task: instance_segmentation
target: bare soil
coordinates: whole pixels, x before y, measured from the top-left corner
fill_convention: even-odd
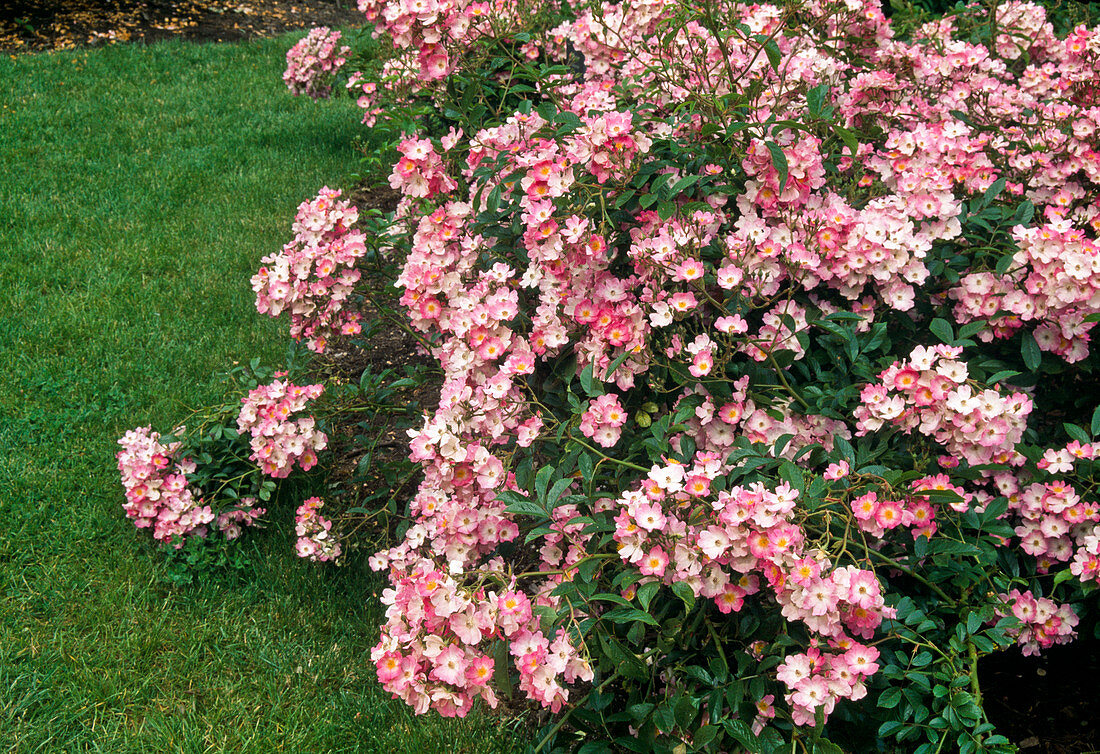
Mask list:
[[[353,0],[0,0],[0,52],[10,54],[103,45],[124,42],[152,42],[176,37],[194,41],[235,41],[249,38],[270,36],[291,30],[322,26],[353,26],[364,22]]]

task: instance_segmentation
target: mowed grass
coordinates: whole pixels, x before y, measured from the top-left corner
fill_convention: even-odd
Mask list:
[[[163,558],[122,514],[114,442],[129,427],[148,424],[168,430],[191,409],[228,399],[217,373],[257,355],[276,366],[285,350],[285,324],[257,316],[248,280],[262,256],[288,241],[295,207],[323,185],[346,186],[357,165],[358,117],[349,99],[318,104],[291,97],[279,80],[290,38],[229,45],[122,46],[0,59],[0,751],[215,752],[505,752],[525,744],[516,726],[476,714],[462,722],[416,717],[378,688],[368,651],[377,639],[379,580],[357,567],[339,570],[299,561],[292,553],[292,500],[285,500],[269,528],[246,543],[259,568],[238,582],[179,589],[165,584]]]

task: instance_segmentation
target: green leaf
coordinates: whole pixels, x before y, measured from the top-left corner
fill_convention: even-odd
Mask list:
[[[778,471],[780,477],[794,490],[802,493],[804,485],[804,478],[801,469],[797,466],[789,461],[784,460],[780,465]]]
[[[664,701],[657,709],[654,714],[654,720],[659,731],[663,733],[669,733],[674,729],[676,724],[675,717],[675,710],[673,706],[669,701]]]
[[[652,599],[659,590],[661,585],[660,582],[653,581],[642,585],[637,589],[636,597],[643,610],[648,610]]]
[[[899,731],[905,727],[903,723],[898,721],[887,721],[880,726],[878,733],[879,736],[885,738],[890,736]]]
[[[516,503],[529,501],[530,499],[525,493],[511,490],[504,490],[497,493],[497,500],[507,505]]]
[[[494,668],[494,681],[497,688],[503,691],[506,698],[511,698],[513,691],[513,684],[511,678],[511,674],[507,669],[513,665],[509,655],[508,644],[504,641],[493,642]]]
[[[591,397],[597,397],[603,394],[602,384],[593,379],[593,365],[589,364],[584,367],[579,376],[579,380],[582,388],[587,395]]]
[[[826,740],[819,740],[814,745],[813,754],[846,754],[842,748],[831,742]]]
[[[932,661],[933,657],[931,653],[923,650],[912,658],[911,663],[913,667],[923,667],[927,665]],[[913,682],[911,678],[909,682]]]
[[[1066,581],[1068,581],[1074,578],[1072,572],[1067,569],[1058,572],[1055,576],[1053,583],[1056,586]]]
[[[692,665],[684,668],[684,673],[698,680],[702,683],[709,687],[714,687],[716,683],[713,676],[701,667]]]
[[[498,185],[491,191],[486,203],[486,210],[493,213],[497,212],[500,206],[502,195],[502,188]]]
[[[628,707],[627,712],[632,720],[636,723],[640,722],[647,718],[654,709],[656,705],[652,703],[638,703]]]
[[[1082,443],[1089,443],[1091,438],[1087,432],[1082,428],[1074,424],[1066,422],[1063,426],[1066,432],[1072,439]]]
[[[602,601],[611,602],[618,605],[629,606],[631,603],[620,595],[606,592],[603,592],[592,595],[591,599],[595,601]],[[599,562],[597,561],[586,561],[586,565],[589,562]]]
[[[506,512],[518,515],[528,515],[546,518],[546,512],[537,502],[529,501],[516,502],[504,508]]]
[[[575,480],[571,477],[567,477],[562,479],[557,480],[550,489],[544,501],[546,510],[549,511],[556,507],[559,500],[565,491]]]
[[[857,154],[859,143],[855,135],[851,130],[838,126],[833,126],[833,130],[845,146],[849,149],[850,155],[854,157]]]
[[[775,40],[773,39],[769,39],[764,45],[764,50],[770,64],[774,71],[778,73],[781,60],[781,53]]]
[[[807,102],[809,114],[813,117],[819,117],[821,116],[826,95],[828,92],[828,84],[821,84],[810,89],[807,93]]]
[[[614,664],[617,670],[625,677],[637,680],[646,680],[649,676],[649,670],[643,661],[627,649],[614,637],[607,634],[599,634],[599,641],[604,653]]]
[[[597,559],[585,560],[578,566],[578,572],[582,580],[589,583],[601,566],[601,560]],[[623,597],[615,595],[622,601],[618,604],[629,604]],[[601,598],[597,594],[595,598]]]
[[[1019,205],[1013,218],[1014,224],[1027,226],[1034,216],[1035,211],[1035,207],[1032,202],[1025,200]]]
[[[968,115],[964,112],[959,110],[950,110],[948,113],[965,124],[969,126],[974,127],[974,123],[970,119]]]
[[[930,324],[929,330],[944,343],[949,345],[955,342],[955,338],[952,326],[947,320],[940,318],[934,318]]]
[[[680,179],[672,186],[671,195],[675,197],[682,193],[686,189],[692,186],[700,180],[702,176],[696,175],[689,175]]]
[[[1021,354],[1024,363],[1027,368],[1032,371],[1037,371],[1041,363],[1042,356],[1037,342],[1032,332],[1025,332],[1022,334],[1021,349]]]
[[[624,350],[624,352],[615,358],[609,365],[604,376],[604,381],[611,381],[614,374],[630,355],[630,351]]]
[[[1006,497],[1000,497],[989,503],[981,514],[981,518],[983,525],[991,524],[997,520],[1007,511],[1008,501]]]
[[[705,725],[697,730],[693,738],[693,744],[698,748],[704,748],[715,739],[719,732],[719,728],[714,725]]]
[[[839,451],[843,459],[848,461],[849,465],[854,469],[858,466],[855,449],[845,438],[837,435],[834,439],[834,451]]]
[[[632,623],[639,622],[655,626],[659,625],[657,620],[650,614],[641,610],[630,608],[617,608],[610,611],[603,616],[614,623]]]
[[[1003,176],[999,178],[984,192],[980,206],[983,208],[988,206],[1004,189],[1006,185],[1006,178]]]
[[[613,203],[613,208],[619,209],[635,196],[636,192],[631,189],[620,194]]]
[[[594,473],[594,462],[591,456],[587,453],[582,453],[578,458],[578,465],[582,480],[590,482],[592,480]]]
[[[896,707],[900,702],[902,695],[902,690],[897,687],[891,687],[886,690],[879,696],[878,705],[881,708],[890,709]]]
[[[1095,437],[1100,435],[1100,405],[1094,411],[1091,419],[1091,423],[1090,427],[1092,436]]]
[[[673,583],[671,587],[673,592],[684,604],[687,611],[691,610],[695,603],[695,596],[691,587],[685,582],[679,581]]]
[[[545,499],[548,487],[555,470],[554,466],[544,466],[537,471],[535,479],[535,488],[538,499]]]
[[[936,538],[931,543],[930,548],[931,552],[938,554],[959,555],[973,556],[982,554],[980,548],[966,542],[952,540],[940,538]]]
[[[991,384],[995,384],[1019,375],[1020,372],[1013,370],[1000,370],[988,378],[987,382]]]
[[[958,340],[968,339],[977,334],[987,327],[987,321],[980,319],[978,320],[972,321],[960,327],[958,334]]]
[[[529,545],[530,544],[540,537],[543,537],[551,533],[554,530],[548,526],[540,526],[531,530],[524,539],[524,544]],[[542,518],[546,517],[546,513],[542,513]]]
[[[722,721],[722,724],[728,734],[738,742],[743,747],[754,754],[760,754],[762,750],[759,738],[754,734],[748,724],[741,720],[733,720],[727,719]]]
[[[677,723],[681,728],[686,730],[690,729],[698,712],[699,706],[693,698],[685,694],[678,698],[675,705],[675,716]]]
[[[1011,269],[1015,260],[1015,251],[1010,251],[1000,256],[995,266],[995,270],[998,274],[1003,275]]]
[[[781,194],[785,189],[789,173],[789,166],[783,150],[777,145],[771,142],[764,142],[771,155],[772,162],[778,174],[780,185],[779,190]]]

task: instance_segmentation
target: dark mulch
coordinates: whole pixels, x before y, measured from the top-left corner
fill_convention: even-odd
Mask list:
[[[8,54],[101,45],[122,42],[150,42],[172,38],[200,41],[235,41],[248,38],[270,36],[287,31],[315,26],[354,26],[364,22],[353,0],[0,0],[0,52]]]
[[[1020,747],[1021,754],[1095,754],[1100,751],[1100,716],[1096,713],[1100,700],[1100,643],[1087,627],[1074,643],[1045,650],[1041,656],[1025,658],[1014,649],[985,659],[980,663],[980,677],[987,714],[1000,731]]]

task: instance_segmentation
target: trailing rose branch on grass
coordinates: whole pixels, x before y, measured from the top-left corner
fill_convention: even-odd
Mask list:
[[[292,311],[292,334],[320,352],[331,338],[356,349],[357,265],[370,253],[400,262],[401,306],[444,372],[438,406],[411,434],[410,457],[424,469],[400,539],[370,559],[388,578],[386,623],[372,657],[382,686],[420,711],[464,716],[478,700],[527,699],[555,714],[539,736],[542,749],[822,751],[898,746],[923,752],[1009,750],[984,714],[977,662],[1015,643],[1034,654],[1094,624],[1100,544],[1094,441],[1100,430],[1091,330],[1100,318],[1100,108],[1096,103],[1100,34],[1083,26],[1057,38],[1041,7],[1013,1],[966,9],[897,37],[875,2],[577,4],[362,2],[385,51],[380,78],[351,74],[368,121],[409,123],[413,113],[433,113],[399,140],[390,185],[403,195],[390,221],[354,231],[354,210],[327,190],[301,208],[294,241],[254,279],[261,312]],[[301,537],[333,542],[314,505],[300,515]]]

